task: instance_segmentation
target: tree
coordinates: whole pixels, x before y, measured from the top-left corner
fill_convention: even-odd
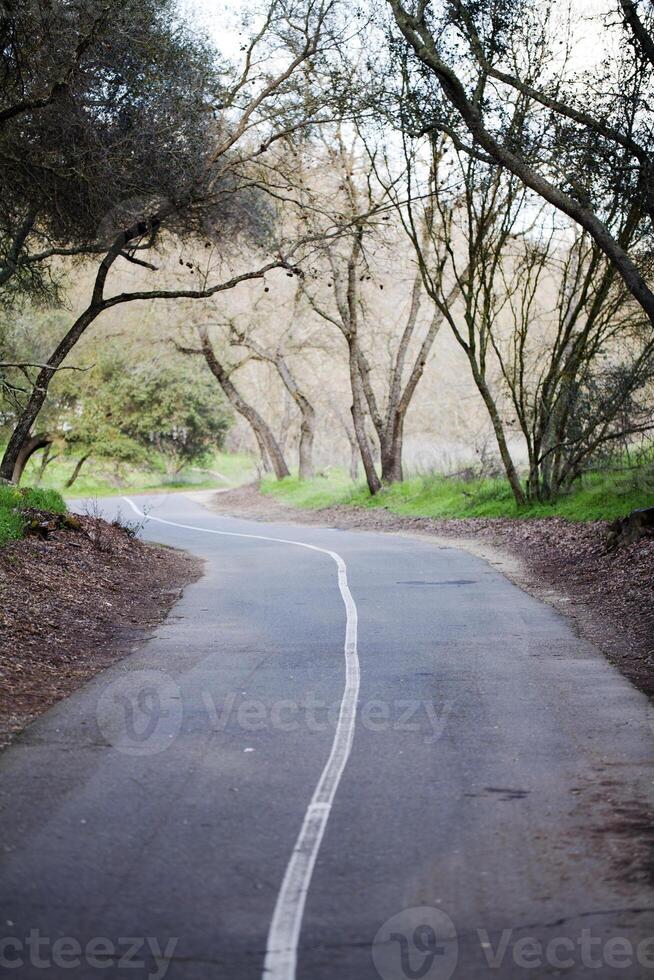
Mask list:
[[[316,412],[303,387],[289,365],[289,359],[280,343],[272,351],[263,346],[248,332],[232,323],[231,335],[235,345],[245,347],[255,359],[272,364],[279,376],[288,394],[299,410],[301,419],[298,453],[298,474],[300,481],[313,477],[313,450],[316,422]]]
[[[321,275],[305,275],[301,288],[307,302],[316,315],[339,330],[348,345],[353,424],[371,494],[377,493],[382,485],[403,480],[402,452],[405,420],[444,317],[432,303],[429,317],[423,317],[424,288],[420,270],[409,264],[409,289],[397,289],[406,264],[398,258],[406,246],[394,215],[395,189],[382,181],[372,152],[358,134],[346,145],[341,127],[332,141],[324,137],[327,166],[323,163],[320,186],[303,185],[311,216],[305,219],[313,229],[340,221],[345,230],[337,240],[326,237],[322,244],[317,244],[311,265],[320,266]],[[366,431],[366,417],[370,418],[380,450],[381,478],[376,473],[373,447]],[[401,299],[397,305],[391,297],[399,292]],[[384,281],[393,288],[384,292]]]
[[[109,389],[106,394],[106,402],[119,433],[131,440],[150,455],[154,449],[164,461],[168,476],[177,476],[186,466],[203,461],[213,450],[221,448],[231,419],[221,399],[217,399],[214,387],[207,376],[189,370],[188,364],[156,363],[136,366],[119,362],[114,366]]]
[[[584,469],[603,446],[646,429],[651,423],[645,408],[637,403],[654,375],[654,338],[641,311],[611,264],[586,233],[573,236],[569,225],[562,224],[556,211],[539,202],[516,177],[454,148],[447,138],[430,145],[431,165],[426,167],[418,149],[407,150],[408,195],[403,209],[396,200],[416,252],[426,291],[448,325],[465,356],[491,422],[504,469],[518,506],[534,500],[553,501]],[[509,438],[516,427],[525,444],[529,466],[525,486]],[[621,235],[625,240],[635,232],[625,215]]]
[[[269,460],[278,481],[291,475],[281,448],[270,427],[263,417],[243,396],[232,380],[230,371],[220,360],[212,343],[206,325],[201,325],[198,330],[200,348],[189,348],[178,345],[178,349],[188,354],[202,354],[207,365],[234,409],[246,419],[251,426],[259,447],[264,469]]]
[[[315,86],[294,86],[294,76],[309,58],[317,64],[335,42],[330,32],[322,53],[321,46],[327,20],[336,6],[334,0],[311,0],[307,3],[270,0],[263,26],[245,46],[245,63],[222,88],[219,98],[207,90],[203,73],[190,72],[188,99],[171,104],[165,128],[178,149],[170,195],[159,194],[139,199],[126,221],[121,213],[110,244],[100,262],[89,303],[63,337],[36,378],[28,402],[10,438],[0,468],[0,478],[11,479],[16,460],[42,408],[52,376],[90,325],[104,311],[119,304],[147,299],[205,299],[289,262],[293,246],[284,253],[275,248],[275,257],[254,270],[231,276],[224,282],[209,283],[206,275],[201,289],[140,289],[107,296],[108,275],[119,258],[155,272],[157,267],[137,255],[140,250],[153,248],[161,239],[164,229],[172,235],[200,233],[212,244],[228,228],[256,229],[258,244],[263,247],[269,230],[261,206],[261,176],[264,165],[254,166],[278,140],[313,123],[326,104]],[[185,139],[190,104],[200,116],[200,139]],[[262,49],[275,47],[279,71],[271,76],[261,60]],[[173,56],[166,63],[170,73],[185,79],[183,67]],[[184,154],[190,154],[187,174],[184,167]],[[176,36],[173,31],[169,40],[172,46]],[[219,118],[214,124],[212,112]]]
[[[654,215],[654,146],[651,113],[653,79],[651,15],[639,16],[641,5],[631,0],[618,0],[623,19],[623,45],[618,56],[607,55],[600,70],[579,87],[570,58],[559,55],[566,38],[565,26],[552,24],[551,7],[528,0],[494,0],[490,5],[448,0],[437,9],[425,0],[387,0],[406,47],[400,58],[407,118],[411,118],[416,105],[428,132],[447,132],[459,148],[488,163],[498,164],[516,176],[522,183],[583,228],[618,271],[629,291],[654,325],[654,294],[643,276],[639,252],[622,241],[614,224],[615,212],[611,206],[616,188],[621,191],[620,214],[630,214],[652,234],[651,220]],[[548,132],[548,141],[533,138],[533,124],[536,113],[547,122],[537,124],[538,133]]]
[[[168,476],[177,476],[184,467],[201,462],[214,450],[221,447],[230,423],[230,416],[207,376],[191,371],[184,359],[155,358],[150,362],[134,364],[123,347],[104,344],[87,353],[96,358],[81,380],[71,374],[59,375],[52,391],[48,416],[50,424],[49,437],[65,447],[67,453],[85,462],[90,456],[111,461],[151,465],[161,458]]]
[[[3,47],[3,82],[0,94],[0,301],[6,304],[24,294],[51,296],[59,278],[51,257],[105,253],[119,224],[129,225],[148,203],[174,198],[201,174],[210,115],[206,112],[219,86],[212,53],[178,23],[173,0],[81,0],[73,5],[62,0],[28,0],[3,4],[0,31]]]

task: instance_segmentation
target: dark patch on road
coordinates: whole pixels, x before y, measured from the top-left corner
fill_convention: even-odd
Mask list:
[[[471,798],[488,798],[492,796],[498,798],[502,801],[520,800],[525,798],[529,795],[530,791],[521,789],[512,788],[484,787],[482,792],[476,793],[465,793],[464,796]]]

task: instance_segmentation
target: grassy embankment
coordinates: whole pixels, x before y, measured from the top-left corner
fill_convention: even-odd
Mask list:
[[[26,516],[25,511],[30,508],[57,513],[66,513],[66,506],[63,499],[59,493],[53,490],[18,488],[6,485],[0,485],[0,545],[23,537],[26,524]]]
[[[383,490],[379,495],[371,498],[365,485],[353,485],[344,473],[332,471],[325,476],[302,483],[293,477],[277,482],[267,476],[262,483],[262,491],[298,508],[315,509],[337,504],[369,508],[381,507],[398,514],[436,518],[508,517],[535,518],[559,516],[572,521],[613,520],[637,508],[654,505],[654,469],[651,463],[637,469],[620,469],[586,475],[572,490],[553,505],[538,504],[519,510],[516,506],[507,481],[499,479],[482,479],[465,481],[431,473],[413,477]]]
[[[67,513],[64,498],[107,496],[129,492],[183,489],[214,489],[231,487],[254,479],[256,472],[253,460],[249,456],[215,453],[202,470],[190,468],[184,470],[174,480],[167,476],[162,461],[154,457],[149,468],[113,464],[105,461],[88,460],[72,488],[67,489],[65,485],[74,468],[75,460],[66,457],[54,459],[47,467],[38,487],[33,486],[38,478],[40,466],[39,454],[28,464],[19,488],[0,484],[0,546],[9,541],[23,538],[26,521],[24,512],[30,508],[57,513]]]
[[[68,489],[65,485],[75,467],[75,460],[68,457],[58,457],[48,464],[39,487],[57,490],[65,496],[72,498],[121,494],[128,490],[132,492],[159,491],[179,489],[216,489],[234,486],[253,480],[256,474],[255,465],[251,457],[240,455],[216,452],[202,469],[186,468],[177,476],[172,478],[166,474],[162,460],[154,454],[150,465],[140,467],[91,459],[86,462],[72,488]],[[27,466],[21,483],[26,486],[34,485],[38,478],[40,463],[40,454],[36,454]]]

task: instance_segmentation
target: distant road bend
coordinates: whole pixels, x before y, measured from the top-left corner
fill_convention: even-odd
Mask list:
[[[653,718],[646,700],[553,610],[527,595],[480,558],[421,538],[250,522],[208,512],[190,494],[101,500],[101,509],[109,518],[126,509],[147,517],[143,536],[203,557],[207,574],[188,589],[153,639],[37,721],[0,759],[0,911],[3,923],[0,963],[15,977],[133,977],[248,980],[368,980],[581,977],[654,977],[654,907],[652,883]]]

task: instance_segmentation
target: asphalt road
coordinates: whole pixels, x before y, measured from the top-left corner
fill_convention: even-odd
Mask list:
[[[171,980],[293,980],[459,980],[567,977],[638,980],[654,976],[653,720],[646,701],[551,609],[525,594],[488,563],[458,550],[409,537],[257,523],[214,515],[182,494],[133,499],[151,515],[144,537],[189,550],[206,559],[206,575],[190,587],[151,641],[41,718],[0,759],[0,971],[15,977],[167,977]],[[106,514],[130,511],[125,501],[107,500],[100,504]]]

